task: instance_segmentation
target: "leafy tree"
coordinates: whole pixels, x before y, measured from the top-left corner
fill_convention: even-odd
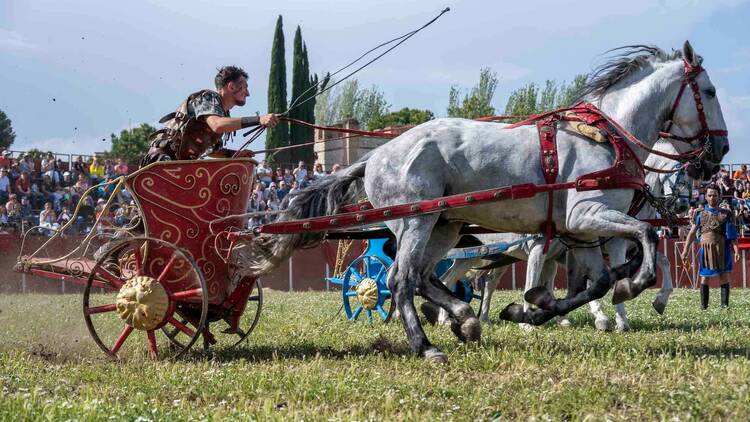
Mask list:
[[[157,129],[143,122],[139,127],[129,130],[122,130],[119,135],[111,134],[111,139],[112,147],[107,156],[115,158],[121,158],[130,163],[139,162],[142,157],[147,153],[150,144],[149,137]]]
[[[588,75],[584,74],[577,74],[569,85],[562,84],[558,93],[556,107],[560,108],[572,105],[573,102],[578,99],[583,87],[588,79]]]
[[[389,111],[390,106],[385,99],[384,94],[378,90],[374,84],[370,89],[361,90],[358,94],[355,106],[355,115],[361,127],[369,127],[373,119],[379,118]]]
[[[356,119],[361,127],[368,127],[371,120],[388,113],[390,106],[385,99],[384,95],[375,85],[367,89],[360,89],[357,79],[353,79],[344,82],[333,90],[322,94],[317,99],[318,103],[314,111],[316,121],[325,125],[336,124],[350,118]],[[324,80],[328,79],[328,74]]]
[[[395,112],[393,112],[378,116],[370,120],[367,127],[369,131],[389,127],[408,125],[418,125],[434,118],[432,111],[428,110],[411,109],[407,107]]]
[[[14,141],[16,135],[12,127],[12,122],[2,110],[0,110],[0,150],[8,149]]]
[[[542,113],[552,110],[569,106],[577,99],[587,79],[587,75],[581,74],[576,76],[570,84],[562,83],[558,83],[553,80],[547,80],[543,88],[540,90],[535,83],[531,82],[524,86],[515,90],[510,95],[504,113],[508,115],[521,116]],[[520,118],[513,120],[518,121]]]
[[[480,71],[480,78],[478,83],[468,93],[463,96],[463,100],[461,100],[461,91],[459,87],[455,85],[451,87],[449,94],[448,116],[453,117],[460,117],[472,119],[477,117],[495,115],[495,108],[491,105],[498,82],[497,74],[489,68],[482,68]]]
[[[332,90],[324,91],[328,84],[333,83],[330,77],[330,73],[327,73],[318,87],[318,94],[316,97],[316,102],[313,110],[315,122],[321,125],[330,125],[334,123],[333,118],[334,111],[333,108],[333,104],[334,98]]]
[[[282,113],[286,111],[287,107],[287,94],[286,75],[285,52],[283,26],[283,19],[279,14],[276,24],[271,53],[271,63],[269,75],[268,98],[268,111],[271,113]],[[289,145],[289,129],[288,125],[285,121],[281,121],[276,127],[266,129],[266,149],[271,149]],[[283,163],[289,162],[289,155],[288,151],[280,151],[268,159],[278,162]]]

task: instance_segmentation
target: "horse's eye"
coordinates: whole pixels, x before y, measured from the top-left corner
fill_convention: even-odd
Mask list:
[[[715,98],[716,96],[716,92],[715,88],[709,88],[705,90],[705,92],[707,95],[707,96],[711,98]]]

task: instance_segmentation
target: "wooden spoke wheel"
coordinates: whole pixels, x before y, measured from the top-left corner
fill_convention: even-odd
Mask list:
[[[198,266],[190,256],[175,245],[162,240],[145,237],[136,237],[116,242],[103,253],[90,272],[84,292],[83,303],[84,317],[91,336],[99,347],[113,359],[136,357],[147,354],[151,359],[174,359],[185,353],[195,342],[205,327],[209,307],[206,282]],[[187,341],[177,346],[161,329],[169,326],[185,334]],[[193,328],[186,325],[179,318],[183,313],[191,315],[194,320]],[[98,287],[102,287],[103,293],[96,293]]]
[[[365,319],[371,323],[375,321],[389,322],[394,310],[394,304],[389,290],[386,283],[389,266],[384,260],[376,256],[366,255],[357,258],[350,264],[342,277],[342,290],[343,306],[347,319],[351,321]]]
[[[217,306],[209,306],[206,328],[203,332],[204,337],[203,345],[205,350],[211,347],[236,347],[248,338],[258,324],[263,304],[263,293],[260,281],[256,280],[250,292],[242,314],[235,317],[240,319],[236,325],[236,329],[231,327],[234,325],[233,316],[230,312]],[[165,335],[178,347],[182,347],[191,338],[186,333],[171,325],[161,327]],[[178,307],[176,319],[184,325],[190,325],[197,329],[196,318]]]

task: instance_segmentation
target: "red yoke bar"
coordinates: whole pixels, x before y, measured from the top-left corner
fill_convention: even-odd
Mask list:
[[[576,187],[576,182],[537,185],[530,183],[481,191],[465,193],[428,200],[379,208],[292,221],[266,224],[259,227],[259,233],[276,234],[286,234],[327,231],[335,228],[360,226],[390,220],[445,211],[452,208],[458,208],[480,204],[508,200],[531,198],[540,193],[564,189],[571,189]]]

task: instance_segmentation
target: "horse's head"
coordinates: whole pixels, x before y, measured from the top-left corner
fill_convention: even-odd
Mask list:
[[[690,43],[686,41],[682,51],[682,65],[669,89],[670,106],[661,136],[668,139],[677,149],[682,154],[692,155],[687,162],[685,168],[688,175],[694,178],[706,180],[719,171],[721,161],[729,150],[727,130],[715,88],[702,64],[703,59],[694,51]]]

